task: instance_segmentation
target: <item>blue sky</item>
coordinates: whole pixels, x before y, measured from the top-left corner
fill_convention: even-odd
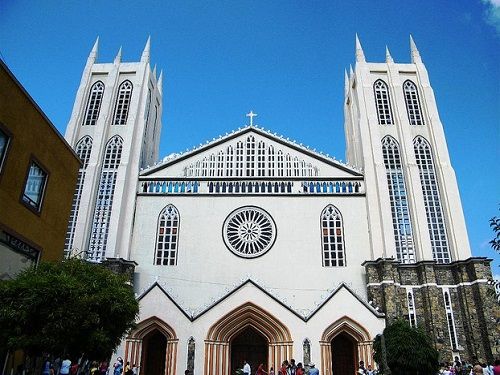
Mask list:
[[[430,75],[447,139],[452,162],[457,174],[473,255],[496,258],[495,273],[499,273],[497,256],[487,243],[493,237],[487,221],[494,215],[500,215],[499,161],[500,121],[500,0],[340,1],[189,1],[51,1],[0,0],[0,56],[63,134],[68,122],[86,58],[96,38],[100,36],[99,62],[111,62],[122,45],[124,61],[138,61],[148,35],[152,38],[151,62],[164,72],[163,128],[161,146],[161,156],[190,148],[246,124],[245,114],[251,109],[260,115],[255,120],[259,125],[344,160],[343,107],[343,72],[354,60],[354,34],[358,32],[368,61],[383,62],[387,44],[396,62],[409,62],[409,33],[413,35]]]

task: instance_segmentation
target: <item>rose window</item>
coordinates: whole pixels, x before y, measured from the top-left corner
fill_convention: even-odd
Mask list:
[[[276,226],[271,216],[266,212],[258,207],[246,206],[233,211],[226,219],[224,223],[223,230],[224,241],[227,247],[234,253],[239,256],[247,258],[253,258],[262,255],[270,249],[275,241],[276,233]]]

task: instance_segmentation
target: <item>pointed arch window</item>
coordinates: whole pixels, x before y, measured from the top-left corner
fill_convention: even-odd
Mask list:
[[[221,149],[218,154],[217,167],[217,176],[223,176],[224,168],[224,153]]]
[[[386,172],[389,194],[392,216],[393,228],[396,247],[396,253],[398,260],[404,263],[411,263],[415,262],[414,245],[408,200],[398,144],[394,138],[387,136],[382,139],[382,151]]]
[[[290,154],[287,154],[286,157],[286,176],[292,176],[292,163]]]
[[[79,171],[77,181],[76,189],[74,193],[73,198],[68,226],[65,241],[65,246],[64,250],[65,256],[69,256],[73,245],[76,223],[78,215],[85,177],[86,169],[89,163],[93,139],[89,136],[84,136],[77,144],[75,148],[76,153],[82,162]]]
[[[268,150],[268,176],[273,177],[274,177],[275,173],[274,174],[275,164],[275,160],[274,147],[271,145]]]
[[[255,140],[253,136],[249,136],[247,139],[246,148],[246,176],[254,176],[255,160]]]
[[[243,142],[239,141],[237,144],[236,149],[236,176],[243,176]]]
[[[97,121],[99,114],[103,96],[104,90],[104,85],[102,81],[98,81],[92,85],[89,95],[85,112],[85,118],[83,124],[86,125],[95,125]]]
[[[417,87],[412,81],[408,80],[404,82],[403,88],[404,94],[407,110],[409,121],[411,125],[424,125],[423,117],[422,115],[419,97]]]
[[[449,289],[443,289],[443,296],[445,304],[445,309],[450,340],[451,345],[453,350],[457,350],[458,346],[457,335],[454,317],[452,305],[450,297]]]
[[[117,99],[116,100],[114,117],[113,121],[113,125],[125,125],[127,121],[132,93],[133,88],[132,84],[128,79],[119,86]]]
[[[168,204],[160,213],[158,221],[155,262],[156,265],[174,266],[177,265],[178,251],[179,222],[180,220],[178,210],[172,204]]]
[[[258,151],[257,160],[257,167],[258,176],[265,176],[265,143],[261,140],[258,144],[258,148],[257,153]]]
[[[119,136],[114,136],[108,141],[103,158],[102,166],[95,206],[91,230],[88,260],[98,262],[103,260],[106,252],[113,201],[118,169],[120,163],[123,145],[123,139]]]
[[[278,174],[279,177],[283,177],[284,175],[284,163],[283,154],[281,150],[278,150],[277,155]]]
[[[334,205],[329,205],[321,212],[322,247],[323,246],[322,252],[323,256],[323,266],[326,267],[346,266],[344,239],[343,228],[343,220],[340,212]]]
[[[416,160],[418,167],[426,212],[428,227],[433,255],[434,260],[440,263],[448,263],[451,261],[443,211],[440,198],[439,188],[435,171],[434,163],[430,145],[424,137],[418,136],[413,141]]]
[[[232,146],[228,146],[227,148],[226,159],[226,176],[232,176],[233,172],[233,148]]]
[[[384,81],[379,79],[374,84],[374,93],[378,119],[380,125],[393,125],[393,119],[390,99],[388,87]]]
[[[211,154],[209,158],[209,176],[215,176],[216,158],[214,154]]]

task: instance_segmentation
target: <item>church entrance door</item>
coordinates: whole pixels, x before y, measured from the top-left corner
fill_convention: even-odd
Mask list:
[[[242,369],[244,360],[247,360],[252,369],[252,374],[254,374],[261,363],[266,367],[268,364],[268,342],[265,337],[261,335],[258,331],[251,327],[247,327],[231,340],[230,350],[231,360],[231,375],[238,369]]]
[[[154,330],[146,335],[143,340],[143,357],[141,362],[142,366],[141,373],[149,375],[165,375],[167,339],[159,330]]]
[[[343,332],[333,338],[331,343],[332,359],[332,375],[354,375],[356,372],[356,365],[358,361],[357,355],[357,343],[353,337]]]

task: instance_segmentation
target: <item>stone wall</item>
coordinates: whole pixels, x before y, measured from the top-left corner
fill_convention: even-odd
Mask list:
[[[430,335],[443,361],[451,361],[456,354],[467,361],[492,361],[500,356],[500,308],[496,301],[492,286],[487,281],[491,279],[490,258],[474,257],[468,259],[447,264],[439,264],[433,261],[424,261],[411,264],[403,264],[391,258],[365,262],[367,282],[368,299],[374,306],[378,306],[386,315],[387,323],[399,317],[409,319],[408,293],[413,292],[414,303],[417,325],[425,329]],[[449,296],[449,308],[447,309],[444,295],[446,291]],[[455,341],[450,333],[450,324],[454,324]],[[452,314],[453,320],[448,319],[448,313]]]

